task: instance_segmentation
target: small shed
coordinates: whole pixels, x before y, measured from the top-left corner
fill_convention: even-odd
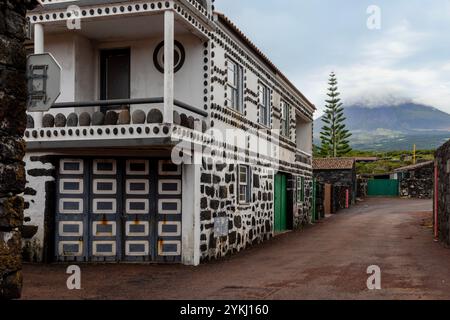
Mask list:
[[[399,183],[399,188],[400,196],[405,197],[412,198],[427,199],[431,199],[433,194],[434,178],[434,161],[428,161],[412,165],[403,167],[395,170]]]
[[[313,160],[313,172],[316,182],[324,184],[332,185],[335,190],[340,190],[338,193],[349,191],[349,200],[353,205],[356,200],[357,181],[356,174],[356,163],[354,158],[317,158]],[[346,197],[345,193],[342,195],[337,195],[334,199]]]

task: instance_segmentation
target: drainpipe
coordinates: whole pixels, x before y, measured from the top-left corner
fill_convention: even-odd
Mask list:
[[[439,185],[438,181],[439,177],[438,166],[438,162],[436,159],[435,164],[435,174],[434,199],[434,241],[439,241],[438,216],[439,218],[438,211],[438,201],[439,197],[438,190]]]

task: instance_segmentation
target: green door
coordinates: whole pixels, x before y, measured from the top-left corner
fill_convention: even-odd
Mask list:
[[[287,180],[286,176],[282,175],[275,175],[275,199],[274,197],[275,204],[275,232],[282,232],[287,230]]]
[[[368,183],[368,195],[371,196],[378,196],[397,197],[399,194],[399,187],[398,180],[380,179],[375,179],[373,180],[369,180]]]

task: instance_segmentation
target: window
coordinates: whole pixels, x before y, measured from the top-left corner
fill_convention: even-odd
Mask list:
[[[239,168],[239,203],[249,203],[250,201],[251,196],[250,171],[249,167],[244,165],[240,165]]]
[[[298,177],[297,180],[297,203],[303,203],[305,200],[305,182],[304,177]]]
[[[243,67],[234,62],[228,59],[228,72],[227,95],[226,99],[228,103],[228,106],[240,112],[244,111],[243,110]]]
[[[281,102],[281,134],[286,137],[289,137],[290,133],[290,118],[289,105],[285,102]]]
[[[259,118],[260,124],[267,126],[271,125],[270,124],[270,91],[268,87],[262,84],[259,84],[259,104],[260,120]]]

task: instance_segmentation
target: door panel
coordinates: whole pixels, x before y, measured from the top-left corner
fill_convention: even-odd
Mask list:
[[[174,165],[169,161],[158,161],[158,168],[157,211],[158,212],[157,223],[157,260],[167,262],[181,262],[181,222],[182,204],[181,200],[182,192],[182,186],[181,167]]]
[[[84,240],[87,238],[89,232],[88,211],[89,205],[86,201],[89,193],[89,185],[84,184],[88,177],[89,170],[82,159],[61,159],[59,164],[57,184],[56,211],[56,230],[55,253],[60,261],[69,262],[80,262],[87,261],[88,257],[88,242]]]
[[[125,168],[126,168],[125,179],[125,206],[124,210],[125,222],[125,231],[124,235],[125,243],[125,260],[130,261],[151,261],[154,254],[152,248],[154,233],[153,234],[155,215],[155,179],[151,176],[149,160],[136,160],[132,159],[126,161]]]
[[[89,240],[91,244],[90,249],[90,261],[101,261],[105,262],[112,261],[119,261],[121,258],[121,245],[120,236],[122,228],[122,224],[121,213],[122,209],[121,196],[122,192],[121,179],[121,172],[118,171],[118,161],[113,159],[94,159],[92,162],[91,194],[89,200],[91,204],[90,215],[90,233]]]

